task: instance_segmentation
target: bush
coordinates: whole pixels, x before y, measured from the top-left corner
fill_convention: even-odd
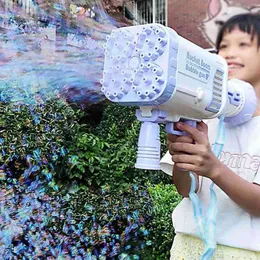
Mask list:
[[[65,103],[58,100],[55,100],[44,103],[46,104],[39,103],[27,105],[17,105],[17,104],[1,102],[0,107],[2,112],[0,115],[0,165],[6,170],[6,174],[5,178],[26,179],[30,177],[34,178],[38,175],[49,181],[52,175],[56,175],[55,167],[59,162],[59,160],[65,156],[67,152],[67,148],[71,142],[72,138],[78,130],[77,121],[80,114],[80,110],[74,110]]]
[[[178,193],[174,185],[164,184],[158,184],[149,186],[148,190],[152,200],[153,206],[153,215],[150,232],[150,236],[152,237],[152,250],[151,259],[161,260],[170,258],[170,251],[172,244],[174,236],[174,229],[172,225],[172,217],[171,217],[173,209],[178,205],[182,198]]]
[[[98,259],[103,256],[110,257],[109,259],[114,259],[113,257],[120,257],[115,259],[121,259],[120,256],[127,256],[133,259],[139,259],[138,257],[143,251],[151,246],[151,242],[148,237],[152,211],[151,204],[151,199],[146,187],[134,185],[130,185],[120,190],[106,186],[94,192],[87,190],[81,189],[74,192],[68,193],[64,197],[64,192],[59,195],[63,200],[61,215],[65,216],[69,214],[70,221],[65,217],[63,221],[52,223],[59,232],[64,231],[64,226],[66,226],[66,235],[75,233],[75,236],[87,238],[84,242],[83,247],[88,249],[91,254],[99,257]],[[77,241],[74,236],[75,245]],[[81,227],[79,231],[79,223]]]
[[[171,183],[171,178],[159,171],[153,171],[141,170],[134,168],[136,157],[137,146],[140,124],[135,117],[135,110],[132,108],[119,106],[112,104],[107,104],[104,109],[103,116],[99,125],[91,132],[86,132],[90,129],[85,125],[81,125],[81,130],[75,136],[69,149],[66,176],[64,171],[63,177],[73,180],[79,180],[88,185],[96,189],[104,185],[113,185],[119,187],[123,187],[129,183],[137,183],[143,185],[148,180],[153,183],[158,183],[160,182]],[[162,146],[165,151],[165,136],[162,136]],[[164,135],[164,130],[161,134]]]
[[[2,183],[13,183],[14,192],[19,194],[26,190],[26,186],[19,192],[19,188],[28,183],[28,192],[40,186],[37,177],[43,178],[43,182],[55,189],[58,188],[52,180],[53,175],[67,194],[70,184],[78,181],[81,185],[74,190],[76,192],[64,197],[62,192],[58,197],[55,193],[49,193],[55,199],[59,197],[60,213],[52,216],[48,223],[48,230],[57,241],[62,241],[62,236],[71,237],[69,241],[74,241],[73,248],[79,243],[90,249],[89,254],[124,257],[128,256],[132,259],[167,259],[173,235],[170,214],[178,198],[171,185],[163,185],[171,182],[171,178],[159,171],[147,171],[134,168],[140,123],[135,119],[135,108],[124,107],[113,104],[106,104],[99,125],[84,121],[86,114],[62,101],[55,100],[42,104],[35,104],[30,106],[9,104],[2,102],[0,106],[3,112],[0,116],[0,147],[1,179]],[[165,132],[161,130],[162,150],[165,151]],[[80,239],[84,236],[89,238],[83,243]],[[74,237],[76,231],[81,234],[79,238]],[[147,182],[151,183],[148,190],[146,186]],[[29,182],[24,181],[28,178],[32,178]],[[67,245],[63,245],[66,251]]]
[[[99,124],[94,130],[96,135],[100,136],[101,137],[106,138],[108,134],[108,129],[113,128],[114,128],[113,135],[109,138],[114,138],[113,141],[124,138],[125,135],[127,130],[131,129],[132,125],[135,121],[137,121],[135,114],[136,107],[132,107],[119,105],[114,103],[107,103],[104,105],[104,109],[103,114],[101,120]]]

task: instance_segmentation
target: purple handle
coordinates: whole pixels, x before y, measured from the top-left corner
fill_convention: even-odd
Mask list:
[[[166,132],[169,134],[179,135],[183,135],[187,136],[188,135],[187,133],[182,131],[174,130],[174,123],[172,122],[167,122],[166,125]],[[191,126],[192,127],[196,128],[197,126],[197,122],[192,120],[185,120],[184,119],[180,120],[180,121],[185,123]]]

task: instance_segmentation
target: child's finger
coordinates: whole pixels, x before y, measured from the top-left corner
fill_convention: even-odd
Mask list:
[[[177,139],[181,137],[188,137],[186,136],[181,136],[173,134],[167,134],[167,140],[169,140],[171,142],[176,142],[176,138]],[[190,137],[186,138],[188,139],[184,138],[179,141],[182,142],[188,142],[192,143],[193,141],[194,140]],[[179,130],[178,127],[178,123],[174,123],[174,128]]]
[[[193,143],[194,140],[193,140],[191,136],[179,136],[177,137],[175,142],[186,143]]]
[[[201,158],[200,156],[195,155],[179,154],[174,154],[172,157],[173,162],[178,163],[185,163],[189,164],[200,165],[202,163]]]
[[[206,137],[205,139],[205,133],[201,131],[200,131],[196,128],[192,127],[187,124],[179,122],[178,124],[178,128],[183,131],[187,133],[194,139],[196,143],[202,144],[206,144],[208,141]]]
[[[177,154],[179,153],[184,154],[201,155],[199,156],[203,155],[204,156],[207,152],[207,151],[203,145],[197,145],[186,143],[171,143],[169,146],[169,150],[170,154]]]
[[[171,134],[167,134],[167,141],[171,142],[175,142],[177,137],[178,137],[178,136]]]
[[[192,137],[190,136],[179,136],[171,134],[168,134],[167,137],[167,142],[172,143],[177,142],[192,143],[193,141]]]
[[[171,155],[176,154],[181,154],[179,153],[186,154],[184,153],[189,154],[193,152],[191,151],[194,151],[194,146],[193,144],[181,143],[173,143],[169,145],[169,151]],[[194,154],[194,152],[192,153]]]
[[[184,163],[175,163],[175,166],[179,169],[183,171],[188,171],[195,172],[196,170],[196,166],[192,164]]]
[[[208,125],[202,121],[197,124],[197,129],[207,135],[208,133]]]
[[[168,149],[170,149],[170,145],[174,143],[187,143],[191,144],[194,143],[194,139],[193,141],[192,137],[188,136],[176,136],[173,138],[167,138],[166,145]]]

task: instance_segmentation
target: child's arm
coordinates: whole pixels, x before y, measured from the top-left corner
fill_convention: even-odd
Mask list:
[[[199,175],[209,178],[217,185],[236,203],[247,212],[251,215],[260,217],[260,186],[256,184],[248,182],[239,176],[218,160],[218,159],[212,152],[207,136],[204,131],[207,127],[204,123],[200,123],[200,129],[193,128],[186,124],[179,125],[179,129],[190,134],[195,141],[195,144],[181,143],[176,143],[171,145],[171,153],[180,153],[172,156],[175,165],[178,167],[186,170],[195,172]]]
[[[173,183],[174,183],[179,194],[183,196],[184,197],[189,197],[190,187],[191,183],[191,179],[188,171],[183,171],[179,169],[174,165],[173,170]],[[199,187],[199,179],[197,174],[194,174],[196,178],[197,183],[196,188],[196,192],[198,191]]]
[[[212,181],[218,186],[236,203],[241,207],[248,213],[253,216],[260,217],[260,186],[257,184],[251,183],[242,178],[238,175],[229,169],[228,167],[221,163],[220,167],[217,167],[214,173],[211,177]]]

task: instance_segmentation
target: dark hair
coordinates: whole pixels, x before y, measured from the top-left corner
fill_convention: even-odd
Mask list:
[[[234,30],[237,27],[243,32],[247,33],[251,35],[251,39],[252,41],[256,34],[257,37],[258,47],[260,46],[260,15],[258,14],[246,13],[247,14],[242,14],[236,15],[227,20],[223,25],[219,31],[218,34],[216,41],[216,50],[219,51],[220,45],[223,39],[223,37],[226,32],[230,32]]]

